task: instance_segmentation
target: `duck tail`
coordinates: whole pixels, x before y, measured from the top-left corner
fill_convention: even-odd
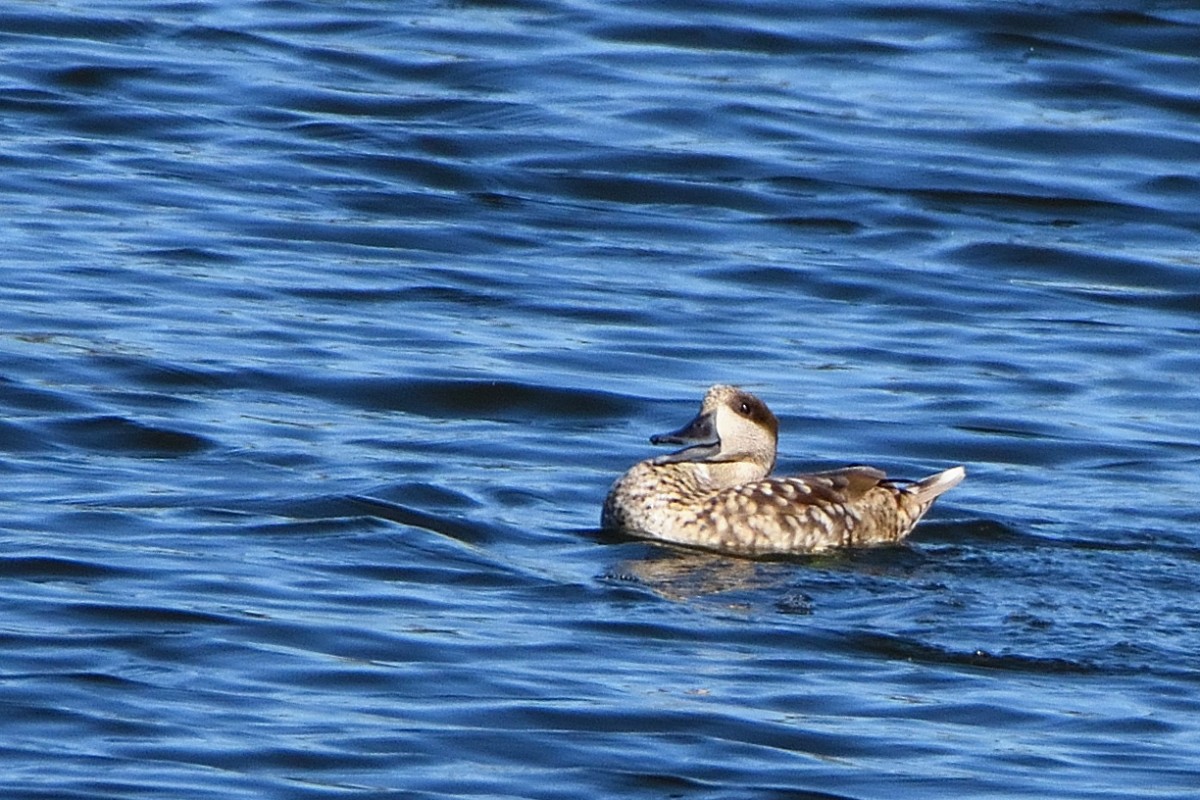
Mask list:
[[[962,466],[957,466],[924,478],[911,485],[908,490],[919,504],[924,505],[932,503],[937,497],[956,486],[966,477],[966,469]]]

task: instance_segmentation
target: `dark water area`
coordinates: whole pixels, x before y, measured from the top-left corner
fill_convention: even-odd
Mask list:
[[[5,798],[454,797],[577,798],[1192,798],[1200,784],[1200,257],[1200,16],[1193,3],[606,3],[566,0],[148,3],[116,1],[0,5],[0,644],[0,780]],[[761,562],[670,550],[596,530],[608,483],[651,450],[646,437],[681,424],[712,382],[742,383],[764,398],[781,419],[781,471],[864,462],[913,477],[962,462],[970,473],[902,548]]]

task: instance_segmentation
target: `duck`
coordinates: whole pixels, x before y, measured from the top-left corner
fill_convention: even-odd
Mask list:
[[[760,398],[734,385],[713,385],[705,392],[698,415],[677,431],[650,437],[652,445],[682,445],[682,449],[638,462],[613,482],[603,505],[601,527],[646,539],[748,557],[822,553],[842,549],[897,544],[905,539],[939,496],[958,485],[967,475],[964,466],[956,466],[915,481],[891,479],[880,469],[862,465],[784,477],[771,477],[777,458],[779,421]]]

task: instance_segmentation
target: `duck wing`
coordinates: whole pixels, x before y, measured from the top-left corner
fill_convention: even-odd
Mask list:
[[[712,526],[719,532],[722,548],[752,553],[814,553],[844,547],[886,544],[901,541],[940,494],[960,482],[965,474],[960,466],[917,482],[890,480],[882,470],[865,466],[853,466],[829,471],[750,482],[722,492],[709,499],[705,510]]]

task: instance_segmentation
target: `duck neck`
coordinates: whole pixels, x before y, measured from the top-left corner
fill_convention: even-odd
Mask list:
[[[703,482],[714,490],[719,490],[733,487],[744,483],[764,479],[770,472],[774,464],[764,464],[754,461],[743,461],[715,462],[699,462],[695,464],[696,470],[701,474]]]

